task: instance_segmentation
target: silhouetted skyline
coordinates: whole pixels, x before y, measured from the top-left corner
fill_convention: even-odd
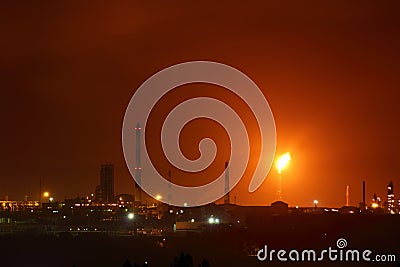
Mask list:
[[[346,185],[350,187],[350,205],[358,205],[362,197],[361,181],[365,180],[367,202],[376,193],[382,197],[386,195],[388,180],[400,185],[400,173],[398,169],[400,142],[398,135],[400,129],[399,90],[400,31],[399,4],[394,1],[383,4],[370,1],[305,3],[244,5],[236,3],[183,3],[174,5],[170,3],[80,3],[74,4],[52,3],[2,3],[0,10],[1,51],[0,144],[0,197],[7,195],[14,199],[22,199],[26,194],[37,200],[41,178],[43,190],[50,191],[59,198],[81,196],[94,191],[94,186],[98,184],[100,163],[112,161],[115,166],[115,193],[134,193],[134,183],[128,172],[122,155],[121,130],[124,112],[130,98],[139,85],[157,71],[177,63],[193,60],[209,60],[228,64],[244,72],[257,83],[271,106],[277,129],[277,154],[291,151],[292,161],[282,177],[283,199],[291,205],[310,206],[315,198],[324,206],[342,206],[345,202]],[[253,194],[246,192],[250,179],[246,176],[230,194],[241,205],[266,205],[276,200],[277,170],[273,169],[261,188]],[[197,94],[215,94],[222,97],[227,94],[211,86],[195,84],[185,95],[172,94],[162,109],[182,98]],[[184,150],[190,155],[196,155],[191,139],[198,139],[201,133],[196,126],[182,138],[189,141]],[[214,134],[222,145],[222,153],[226,153],[224,135],[217,128]],[[222,154],[220,166],[212,171],[221,173],[225,159]]]

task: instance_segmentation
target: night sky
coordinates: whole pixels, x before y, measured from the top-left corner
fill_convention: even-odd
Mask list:
[[[0,198],[21,199],[26,195],[38,200],[40,177],[44,189],[49,191],[58,199],[92,193],[99,182],[100,164],[112,161],[115,165],[115,184],[117,193],[133,193],[133,181],[124,162],[121,141],[122,120],[128,103],[136,89],[150,76],[163,68],[186,61],[205,60],[220,62],[237,68],[254,80],[263,92],[274,114],[277,131],[277,155],[290,150],[293,158],[283,177],[283,198],[291,205],[312,206],[313,199],[318,199],[321,206],[344,206],[346,185],[350,185],[350,204],[357,205],[361,200],[362,180],[367,181],[367,201],[376,192],[385,200],[388,181],[393,179],[396,198],[400,191],[400,142],[399,137],[400,115],[400,27],[399,4],[395,1],[280,1],[276,4],[259,1],[239,4],[235,1],[203,2],[191,5],[188,1],[174,2],[147,3],[143,1],[97,2],[82,1],[73,3],[43,2],[24,3],[11,1],[0,3],[0,82],[1,86],[0,109]],[[266,205],[276,200],[276,169],[272,169],[268,178],[257,192],[250,194],[247,190],[250,179],[244,177],[230,195],[236,196],[238,205]]]

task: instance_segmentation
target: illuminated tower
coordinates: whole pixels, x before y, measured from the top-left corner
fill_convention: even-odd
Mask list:
[[[389,214],[393,214],[395,213],[394,198],[394,190],[392,181],[390,181],[390,183],[388,185],[388,191],[387,189],[388,194],[387,194],[388,212]]]
[[[108,164],[103,164],[101,165],[100,178],[101,201],[108,203],[112,203],[114,200],[114,165],[110,163]]]
[[[349,206],[349,187],[347,184],[346,189],[346,206]]]
[[[141,163],[141,148],[140,150],[141,142],[141,132],[142,128],[141,128],[139,123],[138,122],[135,128],[136,140],[136,148],[135,167],[135,202],[137,202],[141,203],[141,170],[142,172]]]
[[[224,204],[230,204],[230,200],[229,187],[229,163],[227,162],[225,162],[225,191]]]

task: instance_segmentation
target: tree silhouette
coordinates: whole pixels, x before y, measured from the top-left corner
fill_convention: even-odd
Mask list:
[[[188,254],[181,253],[179,257],[175,257],[172,264],[169,266],[174,267],[193,267],[193,261],[192,257]]]
[[[208,260],[204,259],[203,259],[201,263],[200,265],[199,263],[199,267],[210,267],[210,264]]]
[[[131,262],[127,259],[123,265],[123,267],[135,267],[130,263]]]
[[[123,265],[123,267],[147,267],[148,265],[146,261],[143,265],[142,265],[135,263],[132,265],[128,259],[127,259]]]

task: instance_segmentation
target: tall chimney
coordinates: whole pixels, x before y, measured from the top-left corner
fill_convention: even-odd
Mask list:
[[[365,197],[366,183],[367,182],[363,181],[363,196],[362,205],[363,207],[361,208],[365,209],[366,205],[365,201]]]
[[[168,172],[168,177],[169,181],[168,186],[168,203],[171,203],[171,189],[172,177],[172,173],[170,169]]]
[[[135,202],[137,202],[141,203],[142,202],[141,195],[141,170],[142,172],[141,163],[141,132],[142,128],[138,122],[135,128],[136,140],[136,148],[135,167]]]
[[[224,204],[230,204],[229,187],[229,162],[225,162],[225,191]]]

